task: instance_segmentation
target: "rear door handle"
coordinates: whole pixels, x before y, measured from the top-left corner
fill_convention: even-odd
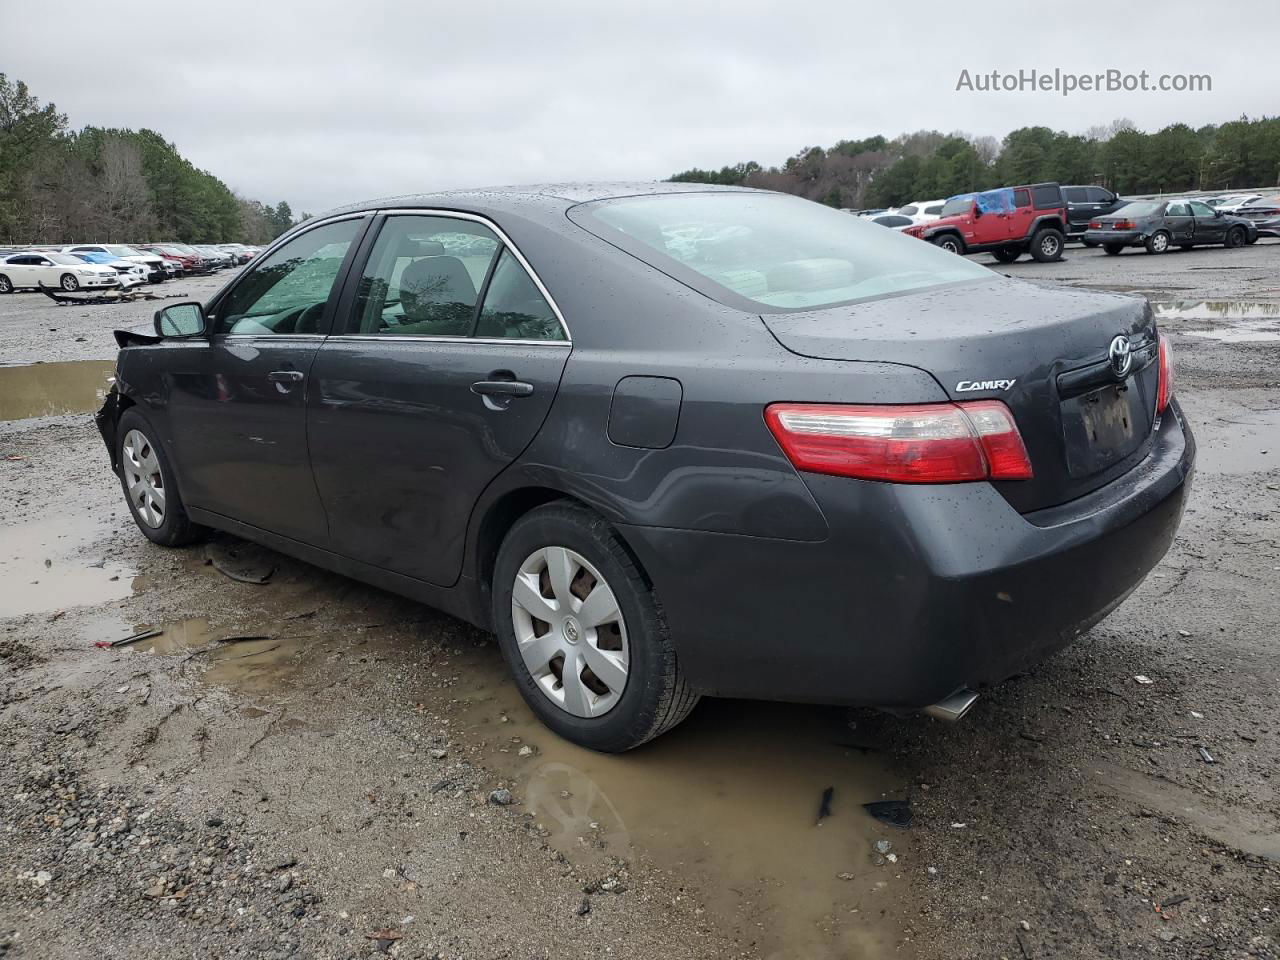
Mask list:
[[[276,383],[292,383],[301,382],[305,376],[302,371],[290,370],[282,370],[269,372],[266,378],[270,381]]]
[[[497,397],[506,399],[528,397],[534,393],[534,386],[528,382],[509,380],[483,380],[475,382],[471,385],[471,391],[479,396]]]

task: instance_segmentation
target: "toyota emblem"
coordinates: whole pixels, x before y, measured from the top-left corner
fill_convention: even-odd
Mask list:
[[[1128,337],[1119,334],[1111,341],[1108,352],[1109,361],[1112,371],[1118,379],[1123,380],[1128,374],[1131,368],[1132,362],[1131,346]]]

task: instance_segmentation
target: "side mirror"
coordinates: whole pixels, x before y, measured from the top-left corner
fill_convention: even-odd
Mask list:
[[[154,319],[156,335],[163,338],[186,338],[202,336],[206,333],[206,320],[201,303],[192,301],[170,305],[156,312]]]

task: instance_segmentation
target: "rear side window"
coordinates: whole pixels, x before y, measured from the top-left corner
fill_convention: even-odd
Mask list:
[[[1056,185],[1044,185],[1032,187],[1034,204],[1037,209],[1060,208],[1063,204],[1060,188]]]
[[[473,221],[435,216],[393,216],[386,220],[362,274],[356,306],[348,332],[366,335],[433,336],[462,337],[470,334],[479,295],[499,247],[498,237],[484,225]]]
[[[1015,208],[1024,208],[1030,206],[1031,202],[1030,193],[1026,188],[1014,189],[1014,200]]]
[[[927,215],[936,216],[940,215],[943,208],[943,204],[935,204],[925,208],[923,212]]]
[[[512,253],[504,248],[501,253],[488,286],[476,329],[476,337],[530,340],[565,340],[564,332],[555,313],[532,279]]]
[[[1166,216],[1190,216],[1190,211],[1187,204],[1182,202],[1174,202],[1169,205],[1166,212]],[[1131,205],[1122,209],[1126,211],[1137,205]]]
[[[787,195],[745,191],[673,193],[616,199],[578,205],[569,211],[570,219],[657,269],[716,300],[748,312],[812,309],[966,281],[991,279],[992,272],[929,244],[820,204]]]
[[[909,217],[917,214],[917,207],[912,205],[908,205],[897,209],[896,213],[900,215]]]

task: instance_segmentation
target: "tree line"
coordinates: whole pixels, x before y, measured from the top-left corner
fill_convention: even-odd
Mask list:
[[[1013,130],[1002,139],[924,130],[890,139],[880,136],[841,141],[830,147],[805,147],[778,167],[764,167],[753,161],[713,170],[691,169],[671,176],[672,181],[742,185],[787,192],[841,208],[896,207],[917,199],[933,199],[1000,186],[1055,181],[1065,184],[1100,184],[1122,195],[1273,186],[1280,182],[1280,118],[1241,119],[1195,129],[1179,122],[1148,133],[1124,118],[1077,135],[1037,125]]]
[[[156,131],[87,127],[77,131],[69,130],[66,117],[51,103],[41,104],[24,83],[0,73],[0,239],[12,243],[180,241],[190,243],[246,242],[262,245],[289,228],[296,221],[287,201],[273,206],[239,196],[217,177],[194,166]]]

